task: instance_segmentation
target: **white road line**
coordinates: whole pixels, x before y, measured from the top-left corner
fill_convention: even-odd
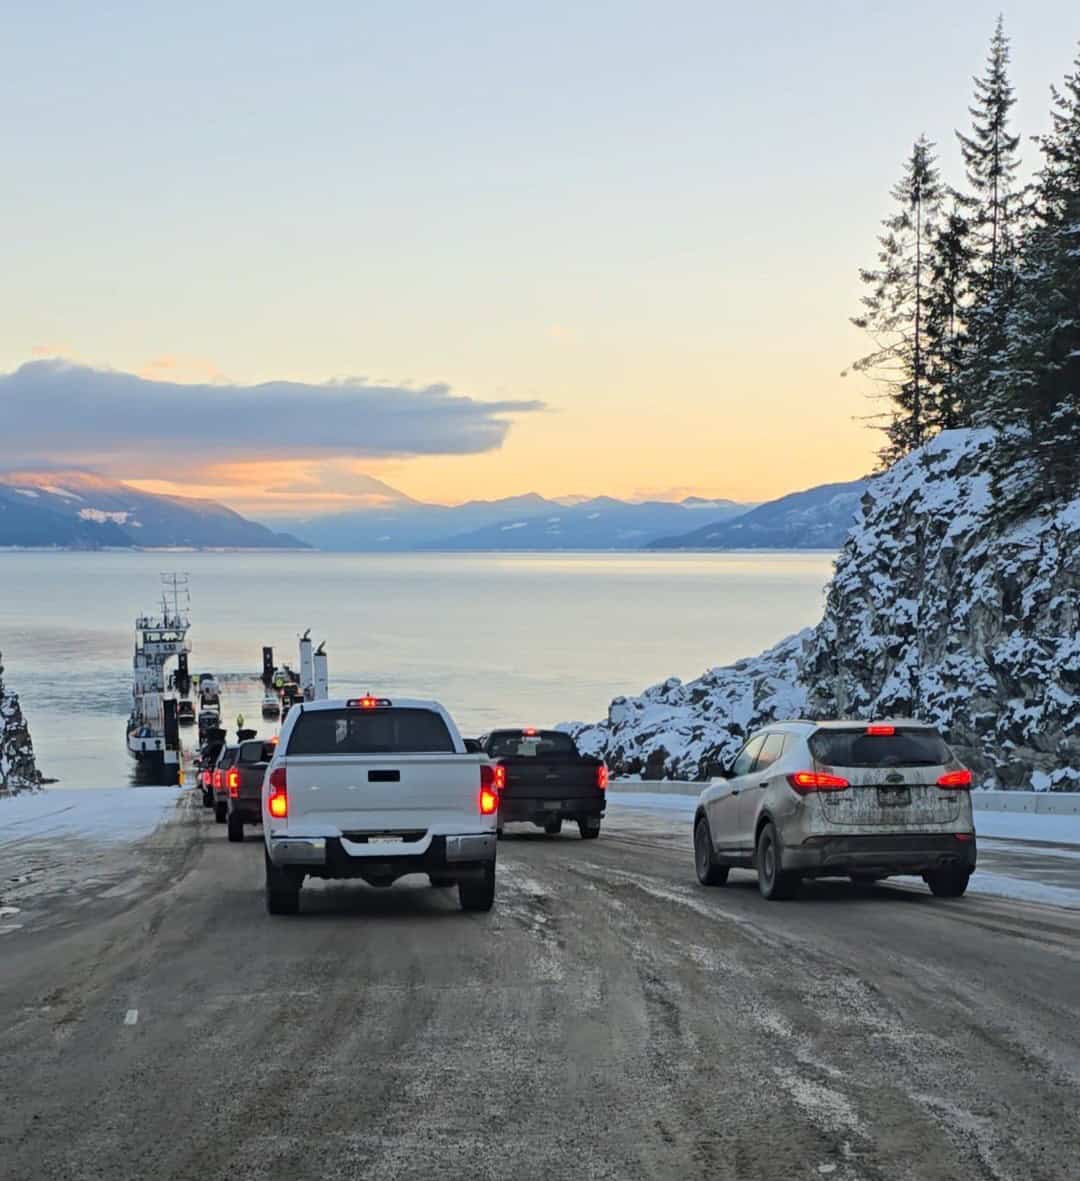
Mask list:
[[[127,1025],[132,1026],[136,1024],[138,1019],[138,1009],[128,1009],[124,1018],[124,1024]]]

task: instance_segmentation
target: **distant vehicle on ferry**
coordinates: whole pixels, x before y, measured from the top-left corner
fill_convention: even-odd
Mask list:
[[[194,704],[191,700],[185,699],[180,699],[177,703],[177,720],[179,725],[184,726],[190,726],[196,724],[196,713]]]
[[[198,690],[199,698],[202,705],[218,704],[220,700],[220,687],[215,677],[209,673],[203,673],[199,675]]]
[[[276,719],[281,717],[281,702],[278,694],[272,691],[268,691],[265,695],[262,703],[261,712],[264,719]]]

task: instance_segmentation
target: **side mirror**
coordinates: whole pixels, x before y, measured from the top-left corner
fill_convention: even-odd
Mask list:
[[[466,738],[463,740],[466,753],[477,754],[482,753],[482,748],[480,743],[478,740],[470,738]]]

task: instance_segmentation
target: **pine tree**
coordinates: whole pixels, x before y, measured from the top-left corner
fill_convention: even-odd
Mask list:
[[[8,694],[5,689],[3,679],[4,668],[0,658],[0,795],[17,793],[24,790],[33,790],[41,786],[42,778],[36,765],[31,739],[16,695]]]
[[[970,240],[971,226],[958,207],[954,206],[935,235],[931,246],[929,290],[927,298],[927,334],[928,362],[927,425],[934,430],[952,429],[966,424],[965,371],[967,336],[965,318],[973,253]]]
[[[900,209],[882,222],[885,232],[879,236],[878,268],[860,271],[860,278],[871,290],[862,300],[864,311],[851,322],[868,332],[875,344],[874,350],[854,363],[854,370],[869,373],[883,385],[892,405],[886,430],[887,442],[878,454],[886,466],[923,443],[928,434],[928,410],[931,405],[928,312],[931,249],[942,192],[932,144],[922,135],[915,143],[901,179],[891,192]]]
[[[1004,324],[1004,343],[995,377],[991,417],[1000,434],[994,453],[994,483],[999,517],[1010,518],[1019,513],[1080,494],[1080,54],[1075,73],[1067,77],[1062,91],[1052,87],[1051,132],[1036,139],[1044,160],[1037,179],[1035,220],[1024,238],[1014,303]]]
[[[957,194],[970,227],[970,309],[967,314],[968,357],[958,410],[963,422],[984,417],[993,368],[1004,341],[1004,324],[1014,294],[1016,255],[1022,212],[1022,194],[1016,189],[1020,136],[1010,131],[1010,115],[1016,99],[1008,77],[1009,42],[1004,32],[1003,18],[999,17],[991,42],[985,75],[974,79],[975,103],[969,109],[973,122],[971,136],[957,133],[965,166],[969,193]]]

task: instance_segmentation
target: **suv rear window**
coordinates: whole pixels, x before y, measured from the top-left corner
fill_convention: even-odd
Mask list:
[[[371,710],[353,709],[311,710],[302,713],[293,729],[286,755],[354,755],[391,753],[453,753],[454,745],[448,728],[440,715],[426,709],[398,708]]]
[[[932,728],[897,728],[892,735],[868,734],[864,726],[847,730],[822,730],[813,735],[809,741],[810,752],[818,763],[837,767],[881,767],[936,766],[949,763],[954,756],[940,734]]]
[[[523,730],[495,732],[488,740],[487,753],[494,757],[557,758],[578,758],[576,745],[570,736],[560,731],[538,731],[529,735]]]

